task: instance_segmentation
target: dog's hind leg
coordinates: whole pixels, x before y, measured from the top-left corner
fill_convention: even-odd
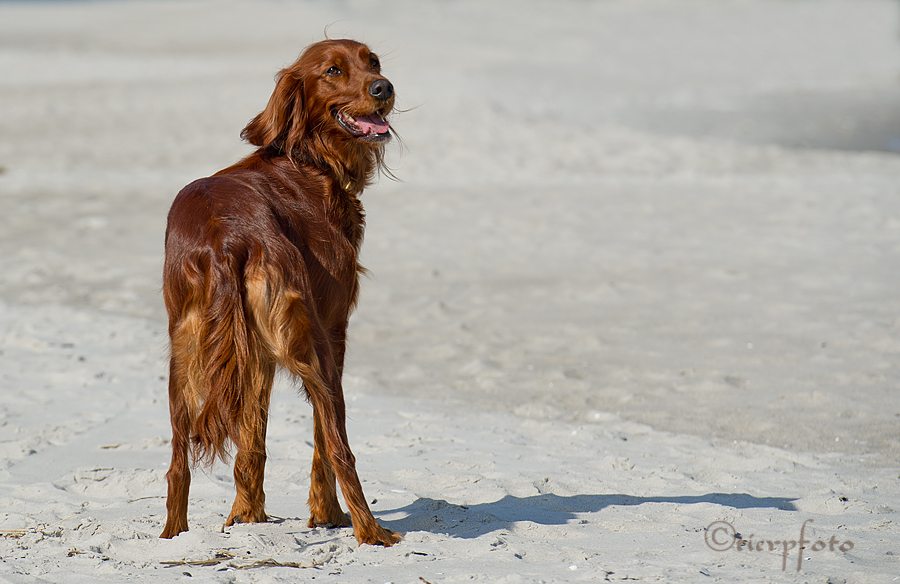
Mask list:
[[[239,523],[266,522],[268,517],[265,512],[264,473],[267,456],[265,443],[269,405],[275,370],[275,362],[262,349],[261,343],[251,334],[251,360],[249,370],[245,377],[247,385],[244,389],[243,417],[240,423],[240,434],[237,441],[238,450],[234,464],[234,475],[236,490],[236,498],[224,527]]]
[[[167,522],[160,537],[169,539],[188,529],[187,514],[189,490],[191,479],[189,460],[189,450],[190,428],[192,424],[190,405],[187,400],[191,399],[186,394],[186,382],[174,351],[170,366],[169,392],[170,396],[170,414],[173,433],[172,444],[172,455],[170,467],[166,475],[168,485],[167,506]]]

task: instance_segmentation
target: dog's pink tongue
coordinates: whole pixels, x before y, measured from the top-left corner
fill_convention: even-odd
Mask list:
[[[355,118],[356,123],[364,133],[365,135],[378,134],[382,134],[389,131],[389,123],[381,117],[374,113],[373,115],[363,116]]]

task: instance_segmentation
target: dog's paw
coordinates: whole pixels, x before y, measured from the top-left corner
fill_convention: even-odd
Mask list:
[[[261,510],[256,512],[250,511],[238,511],[232,510],[222,529],[233,526],[236,523],[260,523],[268,521],[268,516]]]
[[[188,531],[188,527],[186,522],[181,523],[183,524],[169,523],[165,526],[164,530],[160,536],[160,538],[166,539],[170,539],[176,536],[182,532]]]
[[[350,516],[339,509],[338,510],[327,514],[319,514],[311,516],[307,526],[310,528],[320,527],[331,528],[350,527],[352,524]]]
[[[359,544],[380,545],[385,547],[389,547],[401,541],[402,536],[375,523],[375,527],[365,530],[355,529],[355,535]]]

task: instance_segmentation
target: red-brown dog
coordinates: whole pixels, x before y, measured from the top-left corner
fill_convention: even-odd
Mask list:
[[[351,522],[338,503],[335,479],[340,483],[358,542],[389,546],[401,540],[399,535],[378,525],[366,503],[346,434],[342,375],[348,318],[358,298],[359,253],[365,218],[358,196],[382,164],[384,144],[392,137],[386,117],[394,105],[393,85],[381,75],[379,59],[365,45],[349,40],[329,40],[310,45],[293,65],[282,70],[266,109],[249,122],[240,135],[259,149],[237,164],[185,187],[176,197],[168,217],[163,288],[171,342],[169,394],[173,433],[171,466],[168,472],[167,522],[161,537],[170,538],[188,529],[189,451],[195,461],[209,462],[226,458],[228,441],[238,448],[233,468],[237,495],[226,523],[267,521],[263,486],[267,417],[275,367],[280,366],[301,381],[314,410],[314,449],[311,477],[309,526],[350,526]]]

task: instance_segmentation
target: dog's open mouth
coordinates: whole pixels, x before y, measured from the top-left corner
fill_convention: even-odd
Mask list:
[[[341,127],[350,134],[358,138],[371,142],[379,142],[388,140],[391,136],[389,123],[380,115],[376,113],[364,116],[359,116],[355,117],[346,112],[336,110],[333,115]]]

